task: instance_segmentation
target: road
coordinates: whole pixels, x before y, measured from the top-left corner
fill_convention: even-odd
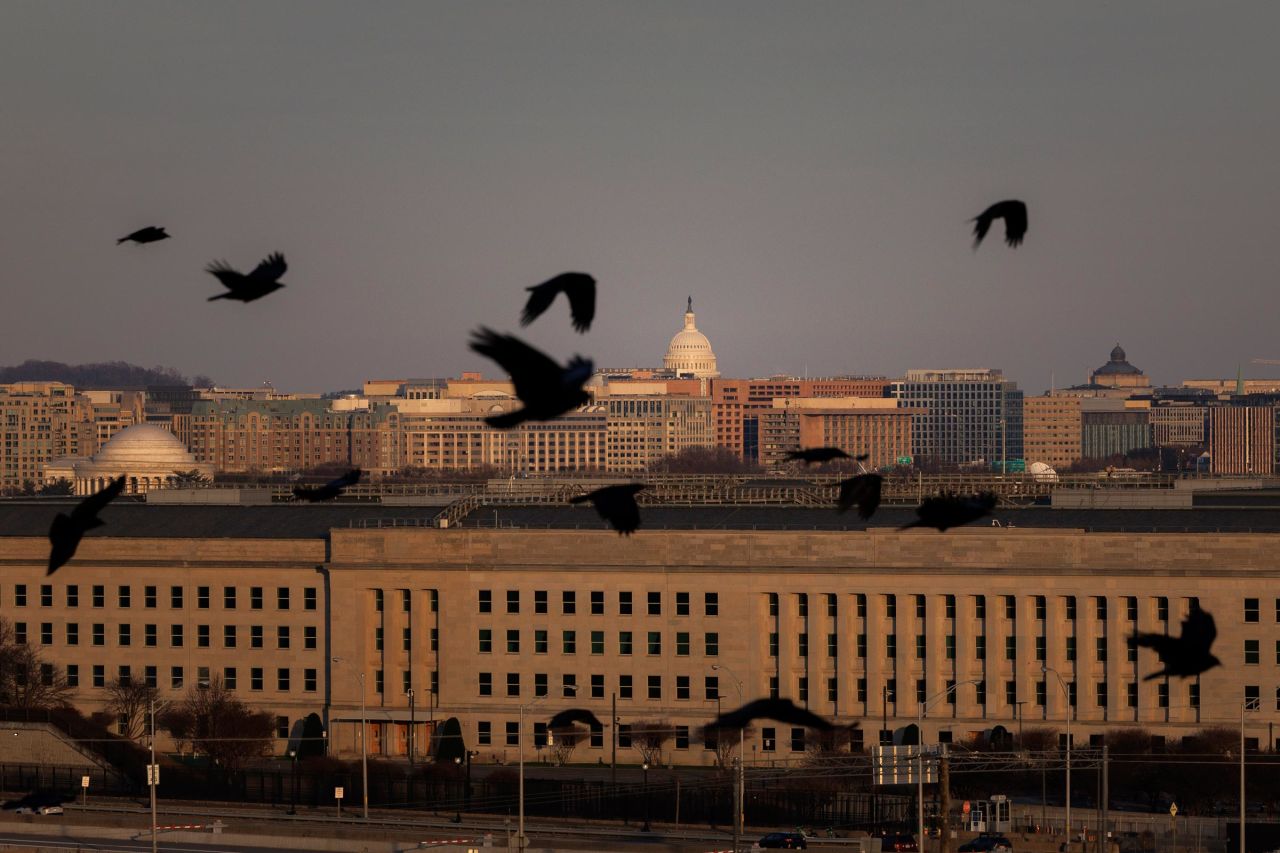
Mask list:
[[[72,837],[59,834],[16,834],[0,831],[0,845],[39,848],[49,850],[90,851],[94,853],[148,853],[151,849],[150,839],[139,840],[123,839],[93,835],[93,828],[86,828],[86,834]],[[238,853],[279,853],[280,848],[273,846],[249,847],[238,845],[233,848],[226,846],[212,846],[207,844],[159,841],[158,850],[170,853],[228,853],[233,849]]]

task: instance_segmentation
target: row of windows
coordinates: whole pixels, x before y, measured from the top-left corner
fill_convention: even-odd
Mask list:
[[[285,666],[274,669],[275,690],[279,692],[290,692],[294,684],[293,671]],[[175,691],[186,687],[187,671],[184,666],[170,666],[168,674],[168,686]],[[267,682],[267,668],[252,666],[249,670],[249,689],[253,691],[263,691]],[[152,688],[160,688],[160,667],[145,664],[141,669],[140,677],[143,683]],[[105,688],[109,686],[107,679],[107,667],[103,664],[92,664],[91,669],[91,686],[95,688]],[[317,692],[318,669],[305,667],[302,671],[301,686],[303,692]],[[221,668],[222,685],[231,690],[236,690],[239,686],[237,667],[230,666]],[[135,677],[135,668],[123,663],[116,668],[115,681],[121,684],[130,684]],[[196,685],[202,687],[211,684],[212,670],[209,666],[195,667]],[[80,686],[80,665],[72,664],[66,667],[65,676],[68,685],[74,688]],[[45,664],[41,675],[48,683],[52,683],[54,672],[52,665]]]
[[[567,655],[577,654],[578,631],[565,629],[561,634],[561,652]],[[618,633],[617,654],[625,656],[633,655],[634,650],[634,634],[630,631],[623,631]],[[533,631],[533,649],[535,654],[547,654],[549,650],[549,634],[547,630],[538,629]],[[703,637],[703,648],[705,656],[719,656],[719,632],[704,632]],[[590,654],[601,655],[606,653],[605,631],[591,631],[589,635]],[[662,631],[647,632],[645,648],[648,655],[662,655]],[[487,627],[478,630],[478,652],[484,654],[493,653],[493,631]],[[508,628],[505,639],[506,653],[518,654],[521,650],[521,630]],[[677,656],[689,656],[691,640],[689,632],[677,632],[675,636],[675,650]]]
[[[692,677],[688,675],[676,675],[674,699],[683,701],[692,699]],[[631,674],[617,675],[617,695],[619,699],[634,699],[635,679]],[[663,699],[663,676],[650,674],[645,681],[647,698],[657,700]],[[714,701],[721,698],[718,676],[703,676],[703,700]],[[508,672],[505,681],[505,695],[509,697],[520,697],[522,688],[522,675],[517,672]],[[483,697],[494,696],[494,673],[481,671],[478,675],[478,695]],[[578,682],[576,674],[566,673],[561,675],[561,695],[566,698],[577,696]],[[590,698],[597,699],[605,698],[605,675],[592,673],[589,678]],[[545,673],[535,673],[533,677],[533,695],[537,697],[548,696],[550,689],[549,675]]]
[[[692,742],[689,725],[674,725],[672,729],[672,742],[675,750],[688,750]],[[806,729],[793,727],[788,729],[790,752],[803,752],[807,749]],[[761,748],[763,752],[777,752],[778,731],[776,727],[761,727]],[[493,746],[493,721],[481,720],[477,722],[477,744],[481,746]],[[533,745],[537,750],[551,745],[546,722],[533,722]],[[618,747],[626,749],[633,747],[633,730],[630,724],[619,724],[617,732]],[[505,745],[514,747],[519,745],[519,721],[506,721],[505,726]],[[603,725],[590,727],[588,746],[592,748],[603,748],[605,744]],[[714,751],[717,745],[714,737],[707,736],[700,739],[705,750]],[[861,749],[861,730],[852,731],[854,749]]]
[[[126,647],[134,645],[135,633],[131,624],[123,623],[115,626],[115,641],[118,646]],[[221,642],[222,648],[238,648],[240,635],[239,628],[245,626],[223,625]],[[294,635],[290,626],[276,626],[275,631],[275,649],[291,649]],[[184,647],[187,638],[186,625],[171,624],[168,631],[169,645],[173,647]],[[141,634],[141,646],[157,647],[160,625],[144,623]],[[263,625],[249,626],[248,648],[265,648],[266,631]],[[90,643],[95,646],[106,646],[107,626],[103,623],[92,623],[89,627]],[[66,623],[64,627],[64,640],[66,645],[75,646],[81,643],[80,623]],[[196,625],[195,646],[201,648],[211,647],[211,625]],[[49,647],[55,644],[54,623],[39,623],[39,643]],[[302,648],[312,650],[317,649],[317,627],[305,625],[302,629]],[[27,622],[14,622],[13,627],[15,644],[26,644],[30,640]]]
[[[132,585],[117,585],[114,590],[113,607],[124,609],[132,607],[134,599]],[[186,589],[178,584],[168,588],[169,607],[173,609],[183,609],[186,598]],[[152,585],[142,586],[142,606],[151,609],[159,607],[159,587]],[[107,586],[93,584],[90,588],[90,601],[93,608],[107,607]],[[276,587],[275,592],[275,605],[277,610],[290,610],[292,596],[290,587]],[[196,608],[209,609],[211,605],[212,588],[208,586],[197,586],[195,596]],[[249,609],[264,610],[265,591],[263,587],[249,587]],[[29,593],[27,584],[14,584],[13,607],[28,607]],[[63,589],[66,607],[80,606],[80,585],[69,584]],[[54,607],[54,589],[52,584],[39,584],[39,606]],[[237,609],[238,587],[224,586],[222,596],[224,609]],[[303,591],[303,610],[317,610],[317,587],[305,587]]]
[[[620,590],[617,601],[617,615],[632,615],[634,605],[633,592]],[[675,616],[691,616],[691,600],[689,592],[676,592],[675,597]],[[717,592],[708,592],[703,594],[703,616],[719,616],[719,601]],[[561,594],[561,614],[573,614],[577,612],[577,593],[573,590],[564,590]],[[601,591],[589,591],[590,611],[591,615],[605,615],[605,593]],[[649,591],[646,596],[646,611],[648,615],[662,615],[662,593]],[[549,593],[545,590],[535,590],[533,596],[534,614],[545,614],[549,612]],[[521,602],[521,590],[506,590],[506,612],[510,614],[520,614]],[[478,607],[480,613],[493,613],[493,591],[488,589],[478,590]]]

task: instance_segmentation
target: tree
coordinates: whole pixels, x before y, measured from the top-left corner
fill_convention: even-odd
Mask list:
[[[200,485],[209,483],[210,479],[206,476],[198,469],[192,469],[185,471],[175,470],[173,473],[174,483],[179,486],[192,485]]]
[[[0,618],[0,705],[43,710],[68,707],[71,692],[61,668],[42,659],[36,647],[21,641],[13,626],[8,620]]]
[[[805,739],[806,750],[811,757],[818,758],[853,753],[854,733],[858,728],[858,723],[847,726],[838,726],[829,730],[807,729]]]
[[[663,457],[649,465],[649,473],[694,474],[751,474],[760,472],[760,465],[743,458],[729,449],[721,447],[690,447],[676,454]]]
[[[144,681],[119,678],[107,686],[107,710],[113,715],[112,720],[118,722],[121,735],[132,740],[138,740],[146,733],[148,709],[158,696],[158,690]]]
[[[568,762],[571,755],[580,741],[583,730],[576,726],[571,725],[566,727],[551,729],[551,749],[552,757],[557,766],[565,766]]]
[[[708,725],[702,729],[702,738],[705,743],[713,748],[716,756],[715,760],[716,766],[723,770],[728,770],[732,766],[731,757],[741,742],[754,735],[754,727],[748,726],[743,728],[731,727],[715,727]]]
[[[61,478],[51,483],[46,483],[38,489],[37,494],[41,496],[69,496],[74,494],[74,484],[69,480],[65,478]]]
[[[225,687],[220,677],[214,677],[207,686],[194,686],[187,694],[180,709],[163,716],[165,728],[178,740],[189,740],[194,750],[206,754],[227,773],[236,773],[249,759],[264,755],[269,748],[274,734],[273,716],[264,711],[254,711]],[[176,724],[178,731],[171,727]]]
[[[655,766],[659,763],[663,748],[667,742],[672,739],[674,732],[674,724],[669,720],[647,720],[633,723],[630,730],[633,747],[640,753],[643,761],[651,766]]]

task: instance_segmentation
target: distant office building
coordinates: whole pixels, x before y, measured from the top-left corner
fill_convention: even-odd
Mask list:
[[[657,395],[611,395],[600,400],[607,415],[606,428],[606,470],[613,472],[640,471],[668,457],[695,447],[714,447],[714,433],[710,398]]]
[[[1211,456],[1211,472],[1217,474],[1272,474],[1276,469],[1275,406],[1223,406],[1209,408],[1209,452]]]
[[[44,466],[57,458],[88,456],[98,448],[92,402],[72,386],[58,382],[20,382],[0,386],[0,425],[3,435],[0,444],[0,492],[21,490],[25,484],[39,485],[45,481]]]
[[[1060,470],[1080,460],[1082,443],[1081,428],[1081,400],[1077,397],[1047,396],[1024,397],[1023,406],[1024,450],[1027,463],[1042,462]]]
[[[913,443],[917,457],[953,464],[983,464],[998,469],[1002,459],[1019,460],[1024,459],[1023,394],[1013,381],[1005,379],[1000,371],[987,369],[952,369],[948,370],[909,370],[905,379],[893,382],[892,393],[904,408],[914,410],[913,427]]]
[[[866,466],[876,468],[896,465],[900,459],[912,456],[911,430],[912,412],[897,407],[896,401],[886,398],[775,398],[773,409],[759,412],[760,444],[760,463],[767,466],[786,464],[789,452],[812,447],[838,447],[851,456],[868,455]]]
[[[1206,441],[1209,408],[1204,405],[1188,404],[1154,405],[1149,414],[1152,429],[1153,443],[1159,447],[1184,447],[1204,445]]]
[[[1087,459],[1107,459],[1113,456],[1123,456],[1139,450],[1145,450],[1153,446],[1148,405],[1144,402],[1140,405],[1129,405],[1127,400],[1082,400],[1081,423],[1081,456]]]

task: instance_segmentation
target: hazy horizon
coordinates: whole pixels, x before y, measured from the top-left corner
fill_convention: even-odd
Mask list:
[[[373,7],[331,2],[51,3],[8,2],[0,43],[5,203],[0,208],[0,252],[11,321],[0,346],[0,364],[120,360],[210,375],[221,383],[314,392],[357,387],[364,378],[501,373],[465,346],[478,324],[517,333],[561,359],[579,351],[601,365],[658,366],[690,295],[725,376],[872,374],[896,377],[915,367],[999,368],[1029,394],[1085,381],[1118,341],[1157,385],[1195,378],[1279,375],[1249,359],[1280,357],[1272,332],[1277,264],[1267,225],[1280,188],[1277,30],[1280,6],[1263,3],[890,4],[723,2],[383,3]],[[599,312],[590,334],[575,335],[561,301],[526,331],[517,326],[525,288],[564,270],[590,271],[600,282]],[[218,258],[244,270],[275,250],[288,257],[287,288],[249,305],[204,301],[221,287],[202,267]],[[1029,203],[1030,227],[1023,247],[1011,251],[994,232],[975,253],[968,220],[992,202],[1013,196]],[[147,246],[115,245],[116,238],[145,225],[164,225],[174,239]]]

